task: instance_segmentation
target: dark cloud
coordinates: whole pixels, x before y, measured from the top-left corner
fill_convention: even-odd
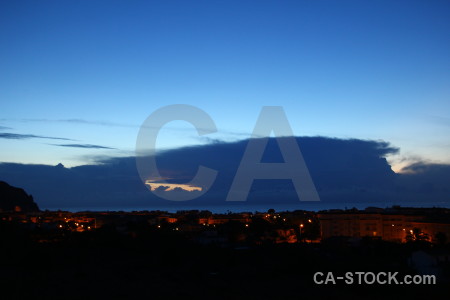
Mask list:
[[[83,208],[118,209],[142,208],[153,209],[184,206],[194,207],[234,207],[264,204],[270,205],[276,209],[278,205],[288,204],[300,209],[305,202],[299,201],[290,180],[255,180],[247,202],[235,203],[226,202],[225,199],[249,140],[230,143],[218,142],[206,145],[179,148],[158,153],[157,162],[161,175],[166,178],[167,183],[187,183],[196,173],[200,165],[217,170],[218,176],[212,188],[197,199],[180,203],[161,199],[154,195],[141,181],[137,172],[135,157],[127,157],[102,159],[96,164],[69,168],[38,165],[0,164],[0,179],[13,185],[22,187],[33,195],[41,208]],[[344,204],[350,206],[363,203],[367,206],[384,206],[395,204],[407,205],[413,201],[424,206],[430,206],[437,202],[449,205],[450,166],[422,164],[410,166],[415,171],[408,174],[395,174],[385,159],[386,155],[398,153],[398,149],[383,141],[347,140],[318,137],[303,137],[297,139],[310,173],[321,199],[321,203],[329,205],[328,209]],[[282,158],[275,139],[270,139],[263,157],[263,162],[281,162]],[[183,190],[167,191],[162,183],[159,193],[194,193]]]
[[[431,192],[434,194],[438,193],[442,193],[443,195],[447,195],[447,198],[450,202],[450,165],[444,164],[439,164],[422,162],[418,162],[402,169],[405,173],[400,177],[402,181],[405,185],[413,187],[414,191],[422,193]]]
[[[7,139],[14,139],[18,140],[25,139],[44,139],[61,140],[72,141],[74,140],[67,138],[53,137],[43,136],[30,134],[26,134],[6,133],[0,133],[0,138]]]
[[[164,192],[170,188],[169,186],[163,186],[161,185],[159,186],[153,191],[158,192]]]
[[[109,147],[97,145],[87,144],[51,144],[51,145],[63,147],[81,148],[92,149],[117,149],[115,148]]]

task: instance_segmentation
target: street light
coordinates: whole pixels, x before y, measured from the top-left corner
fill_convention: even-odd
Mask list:
[[[300,240],[302,240],[302,230],[304,226],[303,224],[300,224]]]

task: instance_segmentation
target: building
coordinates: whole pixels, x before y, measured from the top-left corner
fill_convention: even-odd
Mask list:
[[[448,216],[444,219],[435,215],[424,213],[419,214],[415,211],[406,213],[399,213],[398,211],[372,210],[368,209],[363,211],[358,210],[332,211],[326,211],[318,214],[321,226],[321,233],[322,239],[339,236],[359,238],[366,237],[373,237],[380,238],[387,241],[400,242],[405,242],[409,240],[421,239],[436,243],[438,242],[439,237],[438,233],[445,236],[450,240],[450,224]],[[436,216],[435,220],[432,216]]]

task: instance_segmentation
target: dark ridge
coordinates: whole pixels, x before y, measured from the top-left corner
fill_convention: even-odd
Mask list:
[[[0,212],[36,212],[40,210],[37,205],[34,201],[32,196],[27,194],[23,189],[14,187],[5,182],[0,181]]]

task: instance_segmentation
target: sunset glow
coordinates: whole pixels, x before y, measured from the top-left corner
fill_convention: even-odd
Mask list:
[[[145,185],[148,185],[152,191],[159,189],[162,191],[173,191],[177,189],[177,188],[182,189],[186,191],[202,191],[202,188],[200,187],[195,186],[187,184],[177,184],[161,182],[157,182],[157,180],[147,180]]]

